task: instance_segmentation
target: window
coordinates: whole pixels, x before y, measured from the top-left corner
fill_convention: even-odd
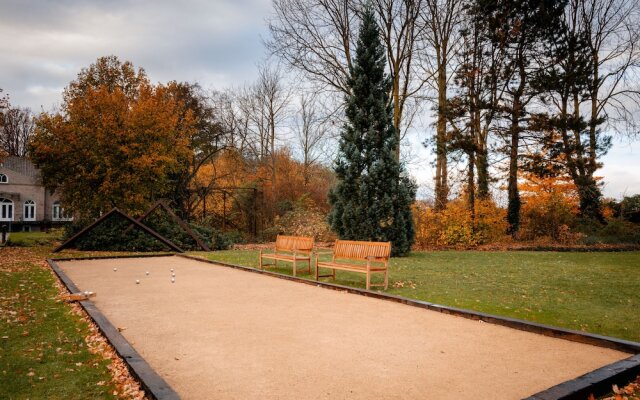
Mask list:
[[[66,213],[63,207],[61,207],[60,203],[61,202],[57,201],[53,203],[52,218],[52,220],[57,221],[69,221],[73,219],[71,216]]]
[[[8,179],[7,175],[0,173],[0,184],[1,184],[5,183],[4,184],[8,183]]]
[[[23,220],[26,221],[35,221],[36,217],[36,207],[35,202],[31,200],[27,200],[24,204],[23,211]]]
[[[0,198],[0,221],[13,221],[13,203],[11,200],[4,198]]]

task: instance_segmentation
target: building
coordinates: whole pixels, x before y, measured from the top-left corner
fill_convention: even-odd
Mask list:
[[[56,194],[49,191],[43,186],[39,170],[27,158],[17,157],[6,157],[0,163],[0,228],[10,231],[18,231],[23,230],[27,231],[44,229],[62,224],[73,219],[66,214]]]

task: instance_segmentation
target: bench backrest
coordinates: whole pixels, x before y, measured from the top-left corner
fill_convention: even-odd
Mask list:
[[[372,256],[381,259],[388,260],[391,253],[391,242],[378,242],[358,241],[336,240],[334,250],[334,256],[337,258],[345,258],[357,260],[366,260],[367,258]]]
[[[313,251],[314,242],[314,238],[310,237],[290,236],[278,235],[276,239],[276,251],[287,251],[291,252],[295,251],[309,253]]]

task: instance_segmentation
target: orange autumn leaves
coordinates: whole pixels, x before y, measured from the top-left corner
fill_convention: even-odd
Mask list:
[[[129,212],[141,212],[155,199],[161,197],[169,190],[171,175],[181,168],[179,161],[189,155],[189,138],[195,131],[193,117],[178,98],[175,83],[151,85],[141,69],[136,74],[129,63],[121,64],[116,59],[104,64],[102,60],[80,73],[77,80],[71,83],[65,92],[65,101],[58,113],[44,113],[39,116],[35,135],[31,145],[31,158],[42,171],[46,186],[60,190],[64,204],[82,215],[94,215],[116,205]]]

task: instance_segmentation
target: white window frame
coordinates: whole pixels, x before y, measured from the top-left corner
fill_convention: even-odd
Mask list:
[[[67,216],[64,209],[61,205],[59,201],[55,201],[52,206],[52,220],[55,221],[72,221],[73,217]]]
[[[0,184],[8,184],[9,182],[8,176],[6,174],[0,173]]]
[[[10,222],[14,220],[15,211],[14,202],[9,199],[4,198],[0,198],[0,221],[6,222]],[[10,212],[11,213],[8,217],[6,211],[7,207]]]
[[[23,220],[26,221],[36,221],[36,205],[35,201],[31,200],[28,200],[24,202],[23,207]],[[31,215],[32,216],[28,217],[28,210],[31,209]]]

